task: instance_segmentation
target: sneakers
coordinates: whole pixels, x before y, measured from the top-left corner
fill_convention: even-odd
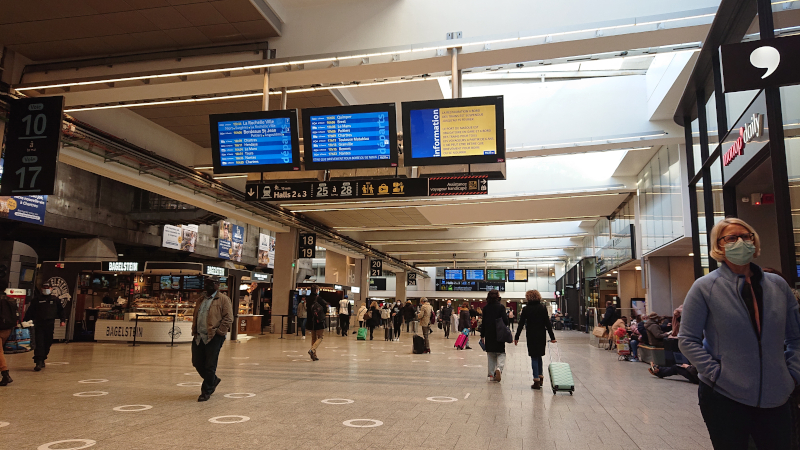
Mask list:
[[[305,340],[306,338],[306,336],[302,336],[302,340]]]
[[[632,362],[638,362],[640,361],[636,358],[630,358],[629,361]]]
[[[651,374],[658,377],[659,370],[659,366],[651,362],[650,364],[650,368],[648,370]]]
[[[501,373],[500,369],[496,369],[494,375],[494,377],[495,381],[500,382],[501,380]]]

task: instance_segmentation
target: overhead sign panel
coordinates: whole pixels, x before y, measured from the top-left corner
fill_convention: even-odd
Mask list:
[[[214,173],[232,173],[300,170],[297,110],[279,110],[213,115],[209,116]]]
[[[429,195],[432,196],[473,195],[488,195],[488,175],[466,175],[462,176],[436,177],[429,178]]]
[[[64,97],[56,96],[54,97],[37,97],[12,100],[5,145],[3,168],[3,182],[0,186],[0,196],[50,195],[54,193],[58,156],[61,144]]]
[[[431,165],[495,163],[505,161],[504,116],[502,96],[411,102],[403,102],[404,158],[405,166]]]
[[[723,83],[725,92],[734,92],[800,84],[800,61],[797,57],[800,52],[800,35],[725,45],[719,47],[723,72]]]
[[[394,103],[326,108],[303,109],[304,162],[306,169],[336,169],[382,167],[397,167],[397,144],[396,111]]]

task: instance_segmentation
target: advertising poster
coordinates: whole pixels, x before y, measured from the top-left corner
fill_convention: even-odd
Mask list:
[[[275,246],[275,238],[262,233],[259,236],[258,261],[258,265],[267,267],[268,268],[274,268]]]
[[[37,195],[33,196],[0,196],[0,218],[4,218],[24,222],[42,225],[44,224],[45,213],[47,201],[47,196]],[[0,157],[0,182],[2,182],[3,166],[4,161]]]
[[[244,228],[240,226],[223,221],[220,227],[220,234],[218,242],[219,258],[240,262],[242,257],[244,237]]]
[[[180,225],[176,226],[172,225],[164,225],[162,240],[162,247],[189,252],[195,252],[199,229],[199,225]]]

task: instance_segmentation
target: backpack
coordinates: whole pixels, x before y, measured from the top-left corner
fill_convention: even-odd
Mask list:
[[[315,324],[324,324],[325,320],[325,312],[323,306],[319,302],[315,301],[312,305],[311,310],[311,316]]]
[[[390,317],[390,310],[387,308],[385,308],[381,310],[381,318],[384,319],[389,319]]]
[[[4,295],[0,295],[0,330],[6,330],[14,328],[18,319],[15,302]]]

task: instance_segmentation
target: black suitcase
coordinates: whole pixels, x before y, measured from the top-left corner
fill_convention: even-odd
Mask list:
[[[423,354],[426,348],[424,338],[418,335],[414,335],[413,338],[413,353],[416,354]]]
[[[385,328],[385,341],[391,341],[393,336],[393,330],[389,328]]]

